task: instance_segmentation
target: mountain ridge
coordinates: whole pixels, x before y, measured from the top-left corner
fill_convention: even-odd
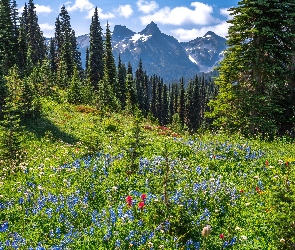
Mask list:
[[[198,37],[188,42],[180,42],[174,37],[161,32],[156,23],[152,22],[139,32],[135,32],[122,25],[115,25],[112,35],[112,39],[113,55],[117,64],[120,53],[121,62],[126,64],[130,61],[134,73],[138,66],[140,58],[142,60],[143,68],[148,75],[158,75],[165,80],[169,81],[183,77],[193,77],[197,73],[203,72],[207,73],[213,70],[223,58],[223,52],[227,49],[226,39],[217,35],[213,32],[209,31],[202,37]],[[82,64],[85,65],[86,49],[89,45],[89,34],[77,37],[78,48],[81,53]]]

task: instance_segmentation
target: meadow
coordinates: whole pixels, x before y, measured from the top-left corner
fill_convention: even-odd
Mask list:
[[[19,169],[1,168],[0,193],[0,249],[184,249],[295,249],[295,189],[294,185],[295,143],[287,138],[278,138],[270,142],[259,139],[245,138],[237,134],[213,133],[206,132],[193,135],[161,126],[141,117],[139,113],[133,116],[129,114],[102,113],[93,108],[85,106],[75,106],[46,99],[42,100],[42,116],[23,125],[22,130],[22,163]]]

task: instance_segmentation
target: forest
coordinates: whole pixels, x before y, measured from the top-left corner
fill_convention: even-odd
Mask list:
[[[159,75],[146,75],[142,59],[136,69],[124,64],[119,57],[117,66],[112,51],[112,38],[109,23],[102,29],[96,7],[89,28],[90,45],[86,55],[86,63],[83,67],[69,13],[63,5],[55,22],[55,35],[47,43],[40,28],[33,0],[29,0],[22,13],[18,13],[18,7],[15,0],[1,0],[0,5],[0,249],[99,249],[145,249],[295,249],[294,221],[295,177],[293,168],[295,163],[295,3],[289,1],[267,0],[241,1],[229,10],[232,16],[227,39],[228,47],[223,60],[214,73],[198,73],[190,80],[179,75],[179,81],[166,83]]]

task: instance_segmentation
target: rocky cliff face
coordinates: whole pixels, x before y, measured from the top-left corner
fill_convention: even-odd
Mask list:
[[[145,29],[138,33],[132,31],[125,26],[118,25],[114,26],[114,30],[112,36],[112,42],[114,58],[118,60],[119,53],[122,61],[126,66],[129,61],[135,71],[141,58],[143,63],[143,68],[149,76],[155,74],[162,77],[166,80],[178,79],[182,76],[191,77],[200,72],[211,72],[217,64],[223,59],[223,52],[226,48],[225,39],[216,35],[214,32],[209,31],[202,37],[197,38],[189,42],[180,42],[172,36],[167,35],[161,32],[155,23],[151,22]],[[84,35],[77,38],[78,45],[81,52],[82,65],[85,66],[85,59],[86,49],[89,45],[89,35]]]

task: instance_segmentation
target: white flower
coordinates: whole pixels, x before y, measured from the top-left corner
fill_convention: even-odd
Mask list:
[[[209,236],[211,230],[211,226],[209,225],[208,225],[204,227],[202,231],[202,236],[206,237]]]
[[[282,243],[286,242],[285,241],[285,239],[281,238],[280,241]]]
[[[284,163],[284,161],[280,159],[279,161],[278,159],[278,164],[281,165],[285,164]]]
[[[247,240],[247,237],[243,235],[242,237],[241,235],[241,240]]]

